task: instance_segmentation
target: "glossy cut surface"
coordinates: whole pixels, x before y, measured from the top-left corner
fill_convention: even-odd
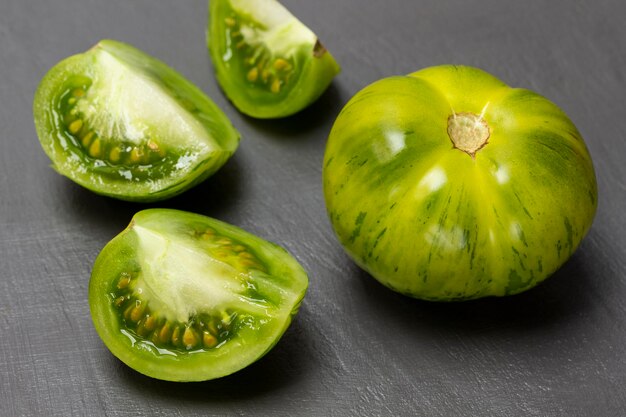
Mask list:
[[[298,112],[314,102],[326,89],[340,69],[333,57],[320,42],[315,34],[276,0],[211,0],[207,36],[208,46],[218,81],[228,97],[241,112],[256,118],[276,118],[288,116]]]
[[[583,140],[575,126],[556,105],[532,91],[510,87],[484,71],[472,67],[438,66],[408,75],[384,79],[367,87],[350,100],[336,120],[329,138],[324,159],[323,180],[328,214],[339,240],[352,258],[381,283],[400,293],[427,300],[460,300],[515,294],[533,287],[557,270],[574,252],[592,224],[597,204],[597,189],[593,165]],[[475,152],[461,150],[451,139],[451,121],[469,115],[489,128],[487,141]]]
[[[123,362],[137,371],[154,378],[173,381],[199,381],[217,378],[236,372],[259,359],[276,344],[295,316],[308,285],[307,275],[297,261],[282,248],[231,225],[201,215],[170,209],[149,209],[137,213],[126,230],[109,242],[96,259],[89,286],[89,305],[96,330],[110,351]]]
[[[140,201],[155,201],[172,197],[199,183],[218,170],[238,148],[239,135],[225,115],[206,95],[179,74],[160,61],[129,45],[111,40],[103,40],[86,52],[68,58],[55,65],[43,78],[35,95],[33,109],[37,133],[42,146],[56,171],[91,191],[123,200]]]

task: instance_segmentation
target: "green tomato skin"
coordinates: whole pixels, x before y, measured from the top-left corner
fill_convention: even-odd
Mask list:
[[[141,202],[152,202],[171,198],[193,187],[206,179],[222,167],[234,153],[238,147],[240,136],[226,116],[210,98],[180,74],[162,62],[127,44],[112,40],[102,40],[88,51],[64,59],[49,70],[40,83],[34,97],[33,110],[35,125],[41,145],[52,162],[52,169],[94,193],[123,200]],[[58,108],[72,78],[80,77],[97,82],[102,56],[113,57],[128,74],[137,74],[142,79],[148,79],[161,90],[159,94],[174,97],[178,107],[175,112],[179,114],[185,113],[201,127],[201,134],[211,141],[211,149],[191,150],[184,144],[170,142],[168,130],[180,128],[175,122],[164,128],[172,114],[163,114],[158,126],[151,126],[153,136],[161,146],[168,149],[170,160],[169,164],[146,165],[140,168],[91,157],[79,144],[72,141]],[[98,119],[113,124],[122,123],[104,110]],[[103,138],[121,143],[127,138],[120,136]],[[186,135],[190,144],[197,140],[197,132]],[[106,93],[96,99],[103,104],[110,100]],[[111,103],[113,107],[123,107],[125,103]],[[141,95],[140,87],[135,93]],[[147,120],[148,125],[156,120]],[[185,107],[192,106],[193,112]]]
[[[328,215],[341,244],[356,263],[392,290],[419,299],[449,301],[515,294],[530,289],[551,275],[572,255],[591,226],[597,206],[597,187],[592,161],[580,133],[564,113],[547,99],[529,90],[512,88],[482,70],[460,66],[439,66],[425,69],[407,76],[397,76],[375,82],[355,95],[340,113],[329,136],[323,165],[323,183]],[[473,156],[454,147],[447,130],[449,116],[464,112],[480,115],[490,128],[488,143]]]
[[[276,345],[298,311],[308,286],[308,276],[301,266],[285,249],[232,225],[201,215],[170,209],[147,209],[137,213],[127,228],[105,246],[95,261],[89,285],[89,305],[95,329],[109,350],[119,359],[134,370],[153,378],[178,382],[201,381],[219,378],[236,372],[259,360]],[[251,248],[268,269],[263,281],[255,281],[266,306],[262,318],[253,325],[248,324],[239,328],[234,337],[218,347],[202,352],[175,355],[162,353],[145,339],[128,337],[128,332],[122,333],[119,311],[114,307],[114,301],[111,291],[121,274],[131,268],[147,268],[146,259],[142,259],[138,245],[137,228],[142,228],[163,238],[170,244],[181,236],[189,242],[193,229],[211,227],[222,235],[243,242]],[[187,249],[198,256],[201,246],[194,247],[193,243]]]
[[[303,110],[319,98],[340,71],[340,67],[330,52],[316,42],[307,42],[293,47],[297,50],[294,54],[296,71],[288,86],[278,94],[272,92],[267,88],[257,88],[246,79],[246,73],[242,68],[242,58],[239,52],[227,38],[227,30],[223,20],[233,12],[230,0],[210,0],[209,5],[209,22],[207,32],[207,44],[215,70],[216,77],[225,94],[239,111],[249,116],[260,119],[270,119],[287,117]],[[271,51],[273,45],[269,44],[265,48]]]

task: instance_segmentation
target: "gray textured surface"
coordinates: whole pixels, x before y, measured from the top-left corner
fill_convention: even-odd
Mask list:
[[[419,0],[348,0],[284,1],[287,6],[318,33],[344,70],[321,100],[301,114],[283,121],[261,122],[244,117],[229,105],[216,84],[204,43],[206,1],[96,0],[0,0],[0,416],[112,416],[303,415],[546,416],[626,416],[626,221],[625,115],[626,5],[622,0],[583,1]],[[235,375],[211,383],[177,384],[151,380],[125,367],[106,350],[92,326],[87,303],[87,287],[92,262],[104,244],[126,226],[132,214],[145,206],[97,197],[52,172],[36,138],[31,115],[32,96],[41,77],[56,61],[89,47],[103,37],[129,42],[172,65],[203,89],[225,110],[244,137],[238,153],[218,174],[192,191],[157,206],[190,210],[231,222],[288,248],[310,272],[310,289],[297,319],[274,350],[261,361]],[[356,91],[378,78],[441,63],[469,64],[484,68],[510,84],[537,90],[561,106],[580,128],[595,161],[601,201],[594,226],[577,253],[553,278],[530,292],[516,297],[446,305],[418,302],[389,292],[356,268],[342,252],[326,219],[321,189],[321,164],[326,136],[338,111]]]

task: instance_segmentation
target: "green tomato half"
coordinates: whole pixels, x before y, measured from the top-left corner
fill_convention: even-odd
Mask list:
[[[150,377],[173,381],[198,381],[218,378],[235,372],[258,360],[276,344],[291,322],[298,309],[306,291],[308,280],[306,273],[296,260],[282,248],[233,226],[201,215],[167,209],[148,209],[136,214],[127,229],[106,245],[95,261],[89,286],[89,305],[96,330],[110,351],[128,366]]]
[[[573,253],[591,226],[597,206],[597,187],[592,161],[582,137],[572,122],[555,104],[532,91],[510,87],[481,69],[459,66],[436,66],[405,76],[397,76],[375,82],[355,95],[338,116],[328,139],[323,168],[323,185],[328,214],[340,242],[355,262],[383,284],[400,293],[426,300],[461,300],[516,294],[535,286],[556,271]]]
[[[82,186],[99,194],[130,201],[154,201],[169,198],[186,190],[207,178],[219,169],[238,148],[239,135],[223,112],[203,93],[181,75],[160,61],[129,45],[111,40],[103,40],[86,52],[68,58],[55,65],[43,78],[36,92],[33,105],[35,125],[39,139],[55,170]]]
[[[333,57],[322,45],[315,34],[276,0],[211,0],[207,40],[217,79],[227,96],[242,113],[257,118],[275,118],[284,117],[300,111],[317,99],[326,89],[340,69]]]

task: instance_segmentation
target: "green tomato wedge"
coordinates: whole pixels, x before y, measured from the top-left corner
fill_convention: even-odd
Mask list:
[[[226,376],[247,366],[261,358],[276,344],[296,314],[308,286],[308,277],[297,261],[282,248],[233,226],[205,216],[169,209],[148,209],[136,214],[127,229],[106,245],[95,261],[89,286],[89,304],[95,328],[109,350],[125,364],[141,373],[154,378],[173,381],[202,381]]]
[[[82,186],[96,193],[124,200],[148,202],[170,198],[201,182],[214,173],[225,163],[238,147],[239,135],[225,115],[208,97],[181,75],[160,61],[129,45],[111,40],[103,40],[86,52],[68,58],[55,65],[43,78],[36,92],[33,106],[35,125],[39,139],[55,170]]]
[[[573,253],[591,226],[597,206],[597,186],[591,158],[579,131],[564,113],[552,102],[532,91],[510,87],[483,70],[461,66],[436,66],[405,76],[390,77],[374,83],[356,94],[340,113],[330,133],[324,158],[323,183],[328,216],[342,245],[355,262],[383,284],[397,292],[421,299],[449,301],[516,294],[537,285],[557,270]]]
[[[207,38],[208,46],[215,69],[217,79],[227,96],[242,113],[257,118],[278,118],[291,115],[305,108],[313,102],[324,92],[340,69],[333,57],[322,45],[315,34],[276,0],[211,0]]]

